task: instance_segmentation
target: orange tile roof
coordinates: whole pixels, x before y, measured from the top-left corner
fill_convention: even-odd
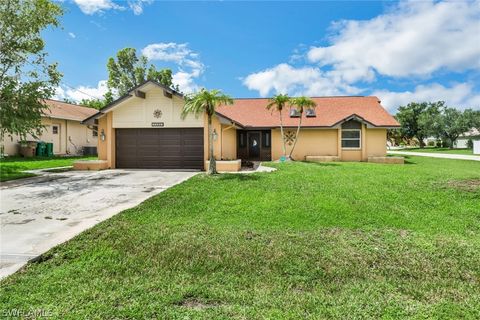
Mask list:
[[[91,108],[77,105],[55,100],[46,99],[45,102],[49,107],[44,111],[44,115],[51,118],[71,120],[78,121],[82,121],[87,118],[97,113],[98,110]]]
[[[400,125],[384,108],[377,97],[373,96],[362,97],[360,96],[342,97],[317,97],[311,98],[316,102],[317,106],[315,109],[316,117],[307,117],[303,114],[302,126],[307,127],[330,127],[353,115],[357,116],[377,127],[396,127]],[[268,98],[254,98],[250,99],[235,99],[233,105],[225,106],[221,106],[217,109],[217,113],[245,127],[277,127],[280,125],[279,116],[277,111],[270,111],[265,108],[268,103]],[[282,113],[284,122],[284,126],[291,127],[297,126],[298,122],[298,118],[291,118],[289,114],[290,107],[287,107]]]

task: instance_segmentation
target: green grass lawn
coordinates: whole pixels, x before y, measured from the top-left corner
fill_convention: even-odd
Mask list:
[[[460,149],[440,148],[427,147],[423,148],[408,148],[397,151],[409,151],[416,152],[435,153],[458,154],[471,155],[473,155],[473,149]]]
[[[148,200],[137,207],[125,211],[46,253],[42,258],[0,283],[0,310],[45,310],[58,319],[97,318],[232,319],[316,319],[413,318],[480,319],[480,162],[410,157],[405,165],[389,165],[366,163],[300,163],[270,164],[278,168],[277,172],[246,175],[233,174],[210,177],[199,175]]]
[[[97,159],[94,157],[49,157],[51,158],[43,157],[26,158],[18,157],[8,157],[0,160],[0,181],[5,181],[22,178],[34,176],[34,174],[23,172],[26,170],[30,170],[52,168],[66,166],[71,166],[75,160],[82,159]]]

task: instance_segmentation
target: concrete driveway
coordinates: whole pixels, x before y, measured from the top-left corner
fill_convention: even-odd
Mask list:
[[[150,197],[197,174],[197,172],[174,172],[151,170],[106,170],[95,172],[88,172],[72,171],[61,173],[50,173],[38,178],[20,181],[13,181],[1,185],[0,190],[1,195],[0,210],[0,279],[16,271],[30,260],[83,231],[125,209],[133,207]]]

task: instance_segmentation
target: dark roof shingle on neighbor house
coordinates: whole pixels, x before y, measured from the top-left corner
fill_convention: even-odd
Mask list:
[[[44,112],[45,117],[60,119],[71,120],[80,122],[98,112],[96,109],[77,105],[55,100],[45,99],[47,100],[43,100],[48,107]]]
[[[331,127],[353,116],[359,117],[372,125],[376,127],[398,127],[399,124],[396,119],[387,112],[381,104],[379,99],[374,96],[353,96],[339,97],[312,97],[317,105],[315,109],[316,117],[307,117],[303,114],[302,127]],[[225,106],[221,106],[217,109],[217,113],[226,118],[244,127],[255,127],[259,128],[278,127],[280,124],[278,112],[265,109],[270,99],[266,98],[252,98],[250,99],[235,99],[233,105]],[[286,107],[282,113],[284,126],[289,127],[295,127],[298,123],[298,118],[290,117],[290,108]]]

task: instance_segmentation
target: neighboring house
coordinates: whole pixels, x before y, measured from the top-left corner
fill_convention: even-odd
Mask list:
[[[455,148],[468,148],[468,141],[471,140],[473,141],[480,140],[480,131],[474,128],[471,129],[471,130],[461,135],[457,140],[454,145]]]
[[[89,126],[81,123],[82,120],[97,113],[95,109],[54,100],[44,100],[48,107],[45,111],[41,121],[44,128],[40,136],[34,137],[30,135],[26,137],[26,140],[33,141],[41,141],[53,143],[53,151],[55,155],[74,154],[81,154],[84,147],[97,147],[97,132],[95,123]],[[19,136],[7,136],[3,138],[4,153],[8,155],[16,155],[19,151],[19,146],[18,142],[21,140]]]
[[[100,159],[106,160],[109,168],[204,169],[208,154],[206,116],[196,117],[190,114],[183,120],[181,116],[184,100],[182,95],[153,81],[147,81],[83,122],[88,124],[98,119],[99,137],[98,151]],[[318,105],[312,114],[304,115],[303,126],[293,157],[297,160],[304,160],[306,156],[330,156],[342,161],[366,161],[370,156],[386,157],[386,133],[388,128],[396,128],[400,125],[381,105],[377,97],[357,97],[324,97],[312,98]],[[236,99],[234,105],[220,107],[213,122],[216,138],[214,142],[216,159],[268,160],[278,160],[282,154],[282,145],[280,133],[278,112],[265,110],[268,99]],[[287,141],[287,151],[291,149],[298,118],[287,109],[284,113],[284,122]]]

